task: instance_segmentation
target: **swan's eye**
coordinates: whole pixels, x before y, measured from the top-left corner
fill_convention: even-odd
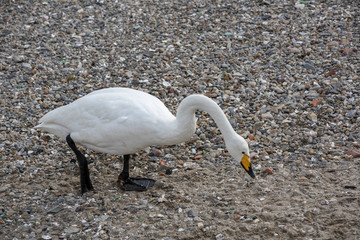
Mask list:
[[[245,154],[245,152],[242,152],[242,154]]]

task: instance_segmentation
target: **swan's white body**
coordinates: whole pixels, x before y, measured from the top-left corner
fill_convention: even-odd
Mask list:
[[[121,155],[132,154],[152,145],[171,145],[186,141],[194,134],[196,125],[195,112],[198,109],[206,111],[212,116],[223,134],[228,151],[239,163],[245,154],[249,157],[249,150],[247,142],[234,131],[220,107],[211,99],[202,95],[192,95],[185,98],[178,108],[177,117],[171,114],[164,104],[157,98],[144,92],[126,88],[109,88],[92,92],[68,105],[56,109],[48,113],[40,119],[40,124],[35,127],[54,134],[64,139],[69,133],[74,142],[85,146],[96,151]]]

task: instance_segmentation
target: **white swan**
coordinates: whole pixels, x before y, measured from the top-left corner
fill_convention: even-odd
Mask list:
[[[196,125],[195,112],[198,109],[208,112],[217,124],[224,138],[227,149],[235,160],[242,165],[251,177],[256,177],[251,167],[247,142],[234,131],[222,110],[214,101],[204,95],[192,95],[185,98],[179,106],[176,117],[172,115],[162,102],[157,98],[144,92],[126,88],[109,88],[95,91],[79,99],[68,105],[60,107],[48,113],[40,119],[40,124],[36,128],[49,132],[67,140],[67,142],[76,155],[79,163],[80,169],[81,188],[83,193],[94,188],[91,183],[86,159],[78,150],[75,143],[80,144],[96,151],[113,154],[124,155],[124,168],[118,179],[125,190],[147,190],[155,181],[148,179],[135,179],[129,177],[129,155],[137,152],[151,145],[172,145],[186,141],[194,134]]]

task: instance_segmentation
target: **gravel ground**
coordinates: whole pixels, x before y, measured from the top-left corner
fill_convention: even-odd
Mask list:
[[[20,1],[0,0],[0,86],[1,90],[0,239],[276,239],[360,239],[360,176],[360,116],[360,68],[359,64],[360,32],[360,1],[313,0],[309,1],[253,0],[172,1],[94,0],[83,1],[69,0]],[[159,180],[148,192],[122,192],[115,183],[122,168],[122,158],[82,149],[93,162],[89,165],[95,191],[81,196],[78,166],[70,161],[74,156],[65,142],[52,135],[33,130],[39,118],[50,110],[68,103],[96,89],[116,86],[128,87],[145,91],[159,97],[174,114],[181,100],[192,93],[202,93],[214,99],[224,110],[237,132],[249,140],[253,165],[257,172],[257,179],[252,179],[235,166],[212,119],[204,112],[197,112],[198,128],[191,141],[175,146],[155,146],[134,156],[132,174]]]

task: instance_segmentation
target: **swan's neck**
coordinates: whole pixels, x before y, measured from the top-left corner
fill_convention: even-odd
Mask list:
[[[214,120],[223,135],[225,140],[231,138],[231,136],[237,135],[222,110],[214,101],[207,97],[202,95],[192,95],[185,98],[181,103],[178,109],[176,117],[176,125],[177,139],[181,142],[185,141],[191,138],[194,133],[196,128],[196,124],[195,111],[200,110],[207,112]]]

